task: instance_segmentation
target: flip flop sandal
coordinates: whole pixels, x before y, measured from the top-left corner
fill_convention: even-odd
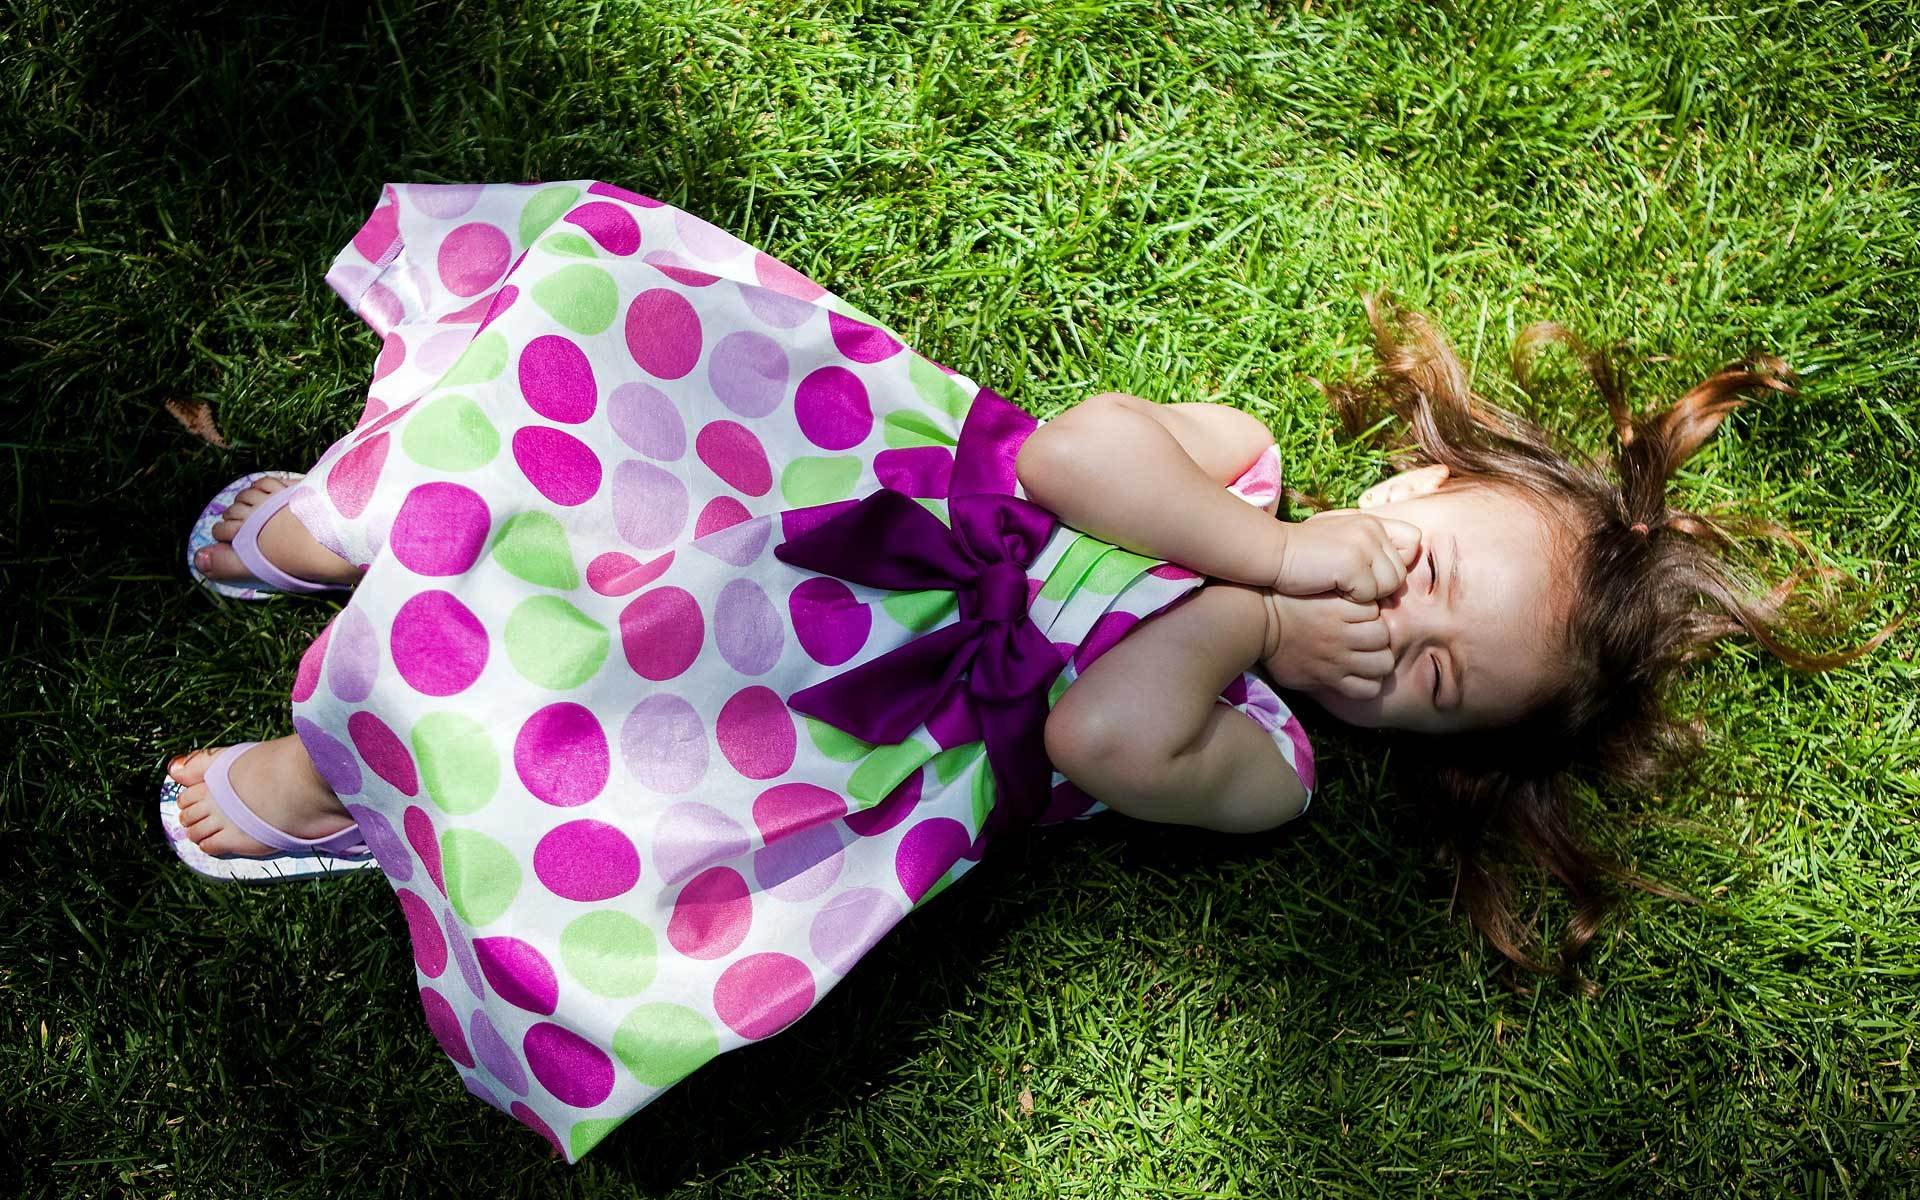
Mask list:
[[[230,545],[255,580],[231,582],[209,579],[194,562],[200,550],[216,542],[211,530],[237,496],[261,478],[272,477],[285,480],[291,485],[304,478],[302,474],[284,471],[263,471],[245,475],[231,482],[206,505],[189,534],[186,559],[190,574],[200,585],[232,599],[259,600],[285,593],[315,593],[352,590],[348,585],[316,583],[291,576],[268,561],[258,547],[258,537],[268,520],[293,499],[294,489],[290,486],[275,493],[246,516]]]
[[[211,855],[200,849],[180,823],[179,798],[184,788],[168,775],[160,790],[160,823],[174,851],[186,866],[203,876],[224,881],[275,882],[342,873],[377,866],[356,824],[325,838],[299,839],[265,822],[241,800],[229,781],[229,767],[240,755],[260,743],[245,742],[217,751],[204,777],[210,793],[232,825],[277,852],[269,856]]]

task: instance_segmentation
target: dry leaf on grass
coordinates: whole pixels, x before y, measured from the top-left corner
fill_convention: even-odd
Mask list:
[[[216,447],[228,449],[228,444],[218,431],[210,408],[204,401],[170,399],[165,402],[165,408],[185,428],[196,437]]]

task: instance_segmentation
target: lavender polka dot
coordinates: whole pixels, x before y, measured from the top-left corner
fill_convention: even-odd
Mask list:
[[[486,995],[485,984],[473,948],[456,914],[449,907],[443,914],[444,929],[451,952],[451,956],[459,970],[462,978],[474,996],[479,997]]]
[[[517,370],[519,386],[529,406],[541,416],[560,423],[577,424],[590,418],[597,407],[597,388],[593,369],[585,352],[573,341],[563,336],[548,334],[533,338],[522,351]]]
[[[630,304],[625,318],[625,337],[629,351],[636,364],[656,378],[677,380],[692,371],[700,355],[702,343],[701,322],[691,303],[677,291],[669,288],[655,288],[639,293]]]
[[[606,785],[610,770],[609,748],[597,717],[584,705],[562,701],[537,710],[521,727],[515,741],[514,760],[519,777],[530,793],[547,804],[563,807],[578,806],[596,797]]]
[[[601,1103],[612,1091],[614,1075],[610,1058],[586,1039],[558,1024],[543,1021],[529,1029],[521,1046],[534,1078],[555,1098],[572,1107],[589,1108]]]
[[[609,422],[617,436],[634,450],[660,461],[677,461],[686,453],[687,439],[685,421],[675,403],[658,389],[644,382],[629,382],[618,387],[608,396],[607,413]]]
[[[352,752],[342,743],[318,725],[304,717],[296,715],[293,720],[295,730],[315,768],[336,796],[354,795],[361,791],[363,784],[360,768]]]
[[[775,667],[785,646],[783,624],[777,611],[760,586],[750,579],[740,578],[730,581],[722,588],[715,602],[714,637],[722,658],[740,674],[760,675]]]
[[[395,614],[390,635],[390,652],[399,673],[412,689],[429,696],[451,696],[471,685],[484,669],[488,654],[488,634],[476,616],[450,592],[435,590],[415,594]]]
[[[785,773],[793,764],[797,743],[793,719],[778,693],[767,687],[756,685],[738,691],[725,702],[716,719],[715,734],[722,753],[737,772],[751,779],[770,779]]]
[[[592,498],[599,490],[602,479],[601,463],[592,448],[579,439],[560,430],[544,426],[526,426],[517,430],[512,439],[513,456],[523,475],[547,500],[564,507],[577,506]]]
[[[810,372],[799,384],[795,397],[795,415],[802,433],[815,445],[830,450],[848,449],[864,441],[872,429],[873,417],[866,387],[856,374],[844,367],[829,365]]]
[[[558,978],[550,963],[533,945],[521,939],[503,936],[477,938],[473,949],[483,975],[495,994],[517,1007],[542,1015],[552,1015],[558,1003]]]
[[[446,1054],[462,1066],[472,1068],[474,1064],[458,1019],[451,1006],[441,994],[432,988],[423,987],[418,991],[429,1029]]]
[[[764,891],[784,901],[802,902],[819,897],[837,880],[843,865],[843,845],[837,825],[821,825],[796,832],[757,851],[752,859],[756,882]]]
[[[516,1095],[525,1096],[528,1086],[526,1073],[518,1058],[483,1010],[476,1010],[471,1019],[469,1029],[471,1045],[479,1064],[500,1084]]]
[[[329,688],[340,701],[356,704],[365,700],[371,693],[378,674],[379,660],[378,636],[370,619],[357,606],[349,605],[340,612],[328,628],[332,631],[331,648],[327,651],[326,668]]]
[[[658,691],[636,705],[623,724],[621,740],[623,760],[632,777],[652,791],[679,795],[692,790],[706,775],[709,759],[707,732],[695,708],[681,697]]]
[[[675,805],[662,816],[655,830],[651,845],[655,866],[663,882],[671,886],[712,865],[730,860],[746,852],[750,844],[747,835],[737,823],[716,808],[699,802],[687,801]]]
[[[641,860],[631,840],[616,826],[596,820],[584,819],[565,823],[547,832],[535,847],[533,862],[536,876],[548,890],[565,899],[582,902],[602,901],[625,894],[638,882]]]
[[[686,486],[673,474],[654,464],[638,460],[626,460],[613,469],[612,499],[616,529],[625,541],[641,549],[653,549],[668,545],[678,537],[686,526],[691,504]]]
[[[506,270],[511,253],[511,245],[506,233],[486,222],[471,222],[457,227],[448,233],[441,243],[436,258],[436,264],[442,281],[448,290],[461,297],[475,296],[494,284]]]
[[[872,610],[857,599],[847,584],[831,576],[817,575],[803,580],[789,593],[788,608],[796,638],[805,652],[816,662],[830,666],[848,661],[864,646],[872,628]]]
[[[762,286],[746,285],[739,292],[752,313],[767,325],[781,329],[792,329],[801,325],[821,310],[817,304]]]
[[[844,892],[825,903],[814,916],[809,932],[809,945],[816,958],[837,974],[843,975],[899,921],[905,912],[899,901],[879,888],[863,887]]]
[[[674,227],[687,249],[695,256],[711,262],[723,261],[750,249],[738,238],[707,221],[683,210],[675,209],[674,214]]]
[[[491,526],[491,515],[485,501],[471,488],[448,482],[429,482],[416,487],[405,497],[388,536],[388,547],[404,566],[418,574],[433,577],[458,576],[469,569],[484,549]]]
[[[414,875],[414,861],[405,844],[386,816],[378,811],[360,804],[349,803],[344,806],[349,816],[355,821],[370,852],[387,878],[395,883],[409,882]]]
[[[715,345],[708,361],[708,379],[713,392],[729,408],[744,417],[762,417],[774,411],[785,397],[789,376],[789,358],[779,343],[767,335],[747,330],[737,330],[724,336]]]
[[[747,567],[759,558],[770,540],[773,517],[769,514],[763,516],[722,526],[700,536],[691,544],[704,554],[736,567]],[[716,497],[713,507],[721,500],[731,500],[726,497]]]
[[[437,219],[446,219],[460,216],[472,209],[480,197],[483,184],[411,184],[404,187],[407,201],[425,215]]]

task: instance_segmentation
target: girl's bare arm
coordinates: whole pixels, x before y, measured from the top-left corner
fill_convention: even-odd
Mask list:
[[[1015,464],[1024,493],[1077,529],[1137,552],[1176,563],[1218,579],[1265,585],[1279,577],[1287,534],[1273,515],[1276,506],[1259,509],[1225,490],[1273,441],[1270,431],[1256,418],[1225,405],[1206,403],[1160,404],[1119,392],[1091,397],[1042,425],[1024,441]]]
[[[1094,661],[1061,695],[1045,723],[1045,747],[1056,768],[1085,791],[1115,810],[1140,819],[1236,832],[1268,829],[1296,817],[1305,805],[1305,789],[1271,737],[1248,716],[1219,701],[1219,692],[1247,666],[1276,652],[1280,630],[1266,589],[1234,583],[1209,583],[1143,622]]]

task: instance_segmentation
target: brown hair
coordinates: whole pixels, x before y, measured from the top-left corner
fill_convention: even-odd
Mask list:
[[[1616,446],[1604,459],[1581,453],[1567,441],[1473,392],[1465,366],[1428,320],[1371,294],[1364,298],[1379,366],[1370,380],[1323,387],[1351,436],[1382,428],[1387,416],[1401,419],[1397,442],[1409,468],[1442,462],[1458,485],[1506,487],[1555,518],[1572,583],[1559,686],[1516,723],[1501,728],[1446,736],[1390,735],[1402,795],[1421,794],[1419,810],[1455,871],[1456,896],[1476,926],[1513,964],[1573,981],[1591,996],[1599,991],[1577,965],[1619,901],[1615,881],[1683,900],[1684,895],[1603,859],[1582,837],[1569,778],[1582,775],[1646,787],[1697,744],[1697,726],[1668,714],[1663,685],[1680,665],[1706,655],[1722,637],[1746,634],[1791,667],[1820,671],[1855,660],[1880,644],[1900,622],[1896,617],[1858,648],[1823,656],[1794,648],[1781,635],[1837,628],[1836,610],[1807,594],[1810,579],[1831,584],[1839,572],[1807,565],[1770,588],[1754,587],[1741,534],[1786,542],[1811,561],[1811,551],[1789,531],[1769,521],[1679,511],[1668,504],[1669,480],[1751,390],[1793,393],[1790,370],[1771,356],[1755,356],[1712,374],[1658,414],[1635,418],[1614,360],[1552,322],[1528,326],[1514,344],[1513,373],[1523,393],[1533,396],[1533,368],[1540,350],[1557,343],[1578,358],[1607,405]],[[1503,844],[1565,886],[1575,910],[1552,958],[1534,953],[1533,923],[1514,914],[1510,873],[1492,855]]]

